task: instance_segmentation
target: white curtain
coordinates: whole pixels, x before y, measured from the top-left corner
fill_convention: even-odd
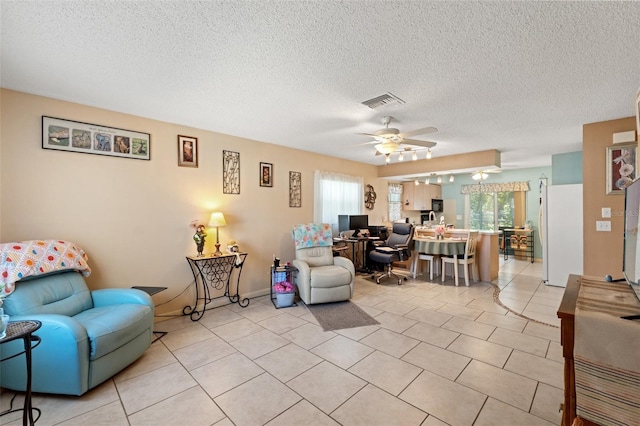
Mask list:
[[[332,224],[333,235],[337,235],[338,229],[338,215],[356,215],[363,214],[364,206],[364,189],[363,178],[359,177],[321,171],[315,171],[314,178],[314,223],[328,223]]]

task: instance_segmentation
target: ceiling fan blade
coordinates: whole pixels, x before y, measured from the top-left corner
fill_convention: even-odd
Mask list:
[[[434,127],[424,127],[426,128],[417,129],[413,131],[402,133],[398,136],[404,137],[403,138],[421,135],[423,135],[436,132],[439,130],[438,129]]]
[[[403,139],[403,144],[407,144],[412,145],[429,148],[433,147],[438,143],[436,142],[430,141],[426,141],[407,139]]]

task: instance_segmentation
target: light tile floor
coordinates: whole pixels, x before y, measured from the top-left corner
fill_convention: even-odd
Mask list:
[[[198,323],[184,316],[162,322],[162,329],[170,331],[129,368],[81,397],[34,395],[34,404],[43,411],[37,425],[270,425],[551,425],[560,423],[559,405],[562,401],[563,371],[559,330],[553,314],[564,290],[541,286],[540,265],[511,259],[501,265],[500,277],[493,283],[471,283],[470,287],[424,281],[421,276],[400,286],[390,281],[377,286],[365,276],[358,276],[353,301],[379,321],[379,325],[324,333],[305,305],[276,310],[267,296],[253,299],[247,309],[229,305],[208,311]],[[0,419],[7,425],[22,424],[18,414]],[[495,286],[501,288],[500,301],[511,310],[494,303]],[[6,409],[12,392],[2,393],[1,408]]]

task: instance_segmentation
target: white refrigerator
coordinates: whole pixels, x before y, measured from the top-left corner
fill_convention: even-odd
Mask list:
[[[541,228],[540,232],[543,256],[543,279],[546,285],[565,287],[569,274],[576,274],[581,275],[583,271],[583,184],[570,184],[568,185],[541,185]]]

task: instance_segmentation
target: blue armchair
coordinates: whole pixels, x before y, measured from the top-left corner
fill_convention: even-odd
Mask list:
[[[42,321],[42,327],[34,333],[42,339],[40,345],[32,351],[32,392],[81,395],[113,376],[141,356],[151,343],[154,318],[154,305],[149,295],[143,291],[132,289],[105,289],[90,291],[80,273],[75,271],[62,271],[26,278],[16,282],[14,291],[4,300],[3,311],[11,316],[11,321],[28,320]],[[26,369],[23,356],[0,363],[0,387],[24,392],[26,383]],[[4,359],[22,351],[22,340],[17,340],[0,345],[0,356]]]

